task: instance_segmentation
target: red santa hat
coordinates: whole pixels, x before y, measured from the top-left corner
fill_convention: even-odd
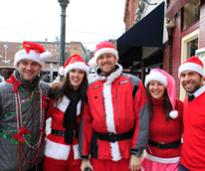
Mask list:
[[[112,54],[116,57],[117,61],[119,59],[118,52],[115,47],[113,43],[107,41],[101,42],[100,43],[96,45],[96,49],[94,55],[94,59],[93,57],[95,65],[97,65],[97,59],[103,54],[108,53]]]
[[[174,78],[168,73],[161,69],[157,68],[153,69],[152,69],[150,73],[146,76],[145,81],[145,87],[147,87],[150,82],[153,81],[158,81],[164,85],[166,87],[169,100],[171,104],[172,108],[171,112],[169,113],[169,117],[173,119],[176,119],[178,116],[178,111],[175,110],[176,102],[176,87]]]
[[[181,73],[185,71],[194,71],[196,72],[203,77],[204,77],[204,73],[203,69],[204,67],[202,62],[198,57],[194,56],[193,56],[189,58],[181,64],[178,70],[178,77],[180,77]]]
[[[52,57],[50,53],[45,51],[45,47],[40,44],[32,42],[24,41],[23,44],[23,49],[19,51],[15,54],[14,65],[16,68],[18,65],[18,64],[21,60],[28,59],[34,61],[38,63],[42,66],[44,61]]]
[[[75,54],[71,56],[65,61],[64,66],[59,69],[59,74],[64,76],[68,75],[66,74],[73,69],[78,69],[82,70],[87,74],[89,73],[89,69],[88,65],[87,65],[82,57],[77,54]]]

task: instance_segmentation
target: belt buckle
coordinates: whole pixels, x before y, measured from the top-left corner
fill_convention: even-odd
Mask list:
[[[110,142],[114,142],[113,143],[117,141],[116,134],[114,133],[109,132],[108,134]]]
[[[157,145],[158,148],[162,148],[162,146],[166,143],[164,142],[159,142]]]

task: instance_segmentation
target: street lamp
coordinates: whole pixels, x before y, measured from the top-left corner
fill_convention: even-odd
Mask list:
[[[6,44],[2,45],[4,46],[4,58],[5,56],[4,60],[1,61],[5,63],[5,64],[9,64],[10,63],[10,59],[7,60],[7,53],[8,45]]]
[[[66,9],[67,5],[69,2],[69,0],[58,0],[59,3],[61,7],[61,25],[60,40],[60,65],[63,66],[65,59],[65,34],[66,22],[65,18],[66,20]]]

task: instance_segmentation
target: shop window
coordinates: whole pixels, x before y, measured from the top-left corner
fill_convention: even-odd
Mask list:
[[[198,41],[199,33],[199,29],[196,30],[188,34],[182,38],[181,43],[181,62],[185,61],[186,60],[193,55],[195,55],[196,51],[198,48]],[[180,99],[183,100],[185,96],[185,92],[183,88],[181,86],[180,89]]]
[[[188,28],[192,25],[199,20],[200,12],[200,0],[189,0],[189,1],[184,7],[182,11],[182,30],[184,30]]]
[[[187,56],[190,57],[196,54],[195,53],[195,52],[198,48],[198,38],[195,39],[188,42],[187,43]]]

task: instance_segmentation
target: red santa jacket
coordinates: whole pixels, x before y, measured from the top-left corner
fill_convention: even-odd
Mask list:
[[[45,156],[55,159],[60,160],[67,160],[69,156],[71,148],[73,151],[74,149],[74,159],[78,159],[80,158],[79,151],[78,139],[76,137],[74,140],[72,145],[70,145],[66,144],[64,140],[64,136],[63,136],[52,134],[51,133],[47,135],[45,151]],[[63,124],[64,113],[69,104],[70,100],[65,96],[63,96],[63,98],[61,102],[59,103],[60,104],[51,102],[49,111],[48,111],[47,115],[52,118],[51,125],[51,129],[62,131],[65,131],[65,127],[64,129]],[[80,116],[81,110],[81,101],[79,101],[77,105],[77,122],[80,123],[80,119],[81,115]]]
[[[205,86],[203,86],[194,93],[195,97],[192,101],[188,102],[187,98],[185,99],[184,104],[184,112],[183,117],[184,127],[183,142],[182,149],[181,158],[180,162],[187,168],[192,171],[204,171],[205,169]]]
[[[175,108],[178,112],[178,117],[174,119],[166,119],[166,117],[163,110],[163,103],[164,99],[152,99],[152,105],[153,103],[152,109],[153,113],[151,119],[150,118],[149,139],[151,140],[158,143],[162,142],[166,144],[180,140],[182,137],[183,126],[182,122],[183,104],[181,101],[177,100],[176,103],[176,108]],[[178,148],[161,149],[157,147],[150,145],[149,145],[146,152],[154,156],[162,158],[168,158],[179,157],[181,152],[181,145],[178,146]]]
[[[129,158],[131,150],[140,156],[147,143],[148,131],[148,125],[149,119],[147,107],[146,102],[146,95],[144,87],[140,79],[134,76],[122,73],[122,67],[119,65],[117,69],[109,76],[107,78],[99,75],[97,76],[98,80],[93,83],[89,86],[87,94],[88,96],[88,104],[85,106],[83,114],[80,135],[81,139],[80,147],[81,155],[86,158],[91,153],[92,157],[103,159],[107,159],[115,161],[119,160],[123,158]],[[105,141],[100,139],[96,138],[94,132],[122,134],[123,133],[128,132],[134,128],[134,134],[132,138],[114,142]]]

